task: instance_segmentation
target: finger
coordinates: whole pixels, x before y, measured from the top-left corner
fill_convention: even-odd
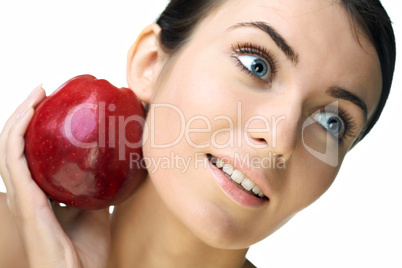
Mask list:
[[[22,113],[24,109],[28,109],[26,108],[30,106],[33,107],[37,106],[31,101],[38,99],[36,98],[41,97],[39,101],[44,98],[45,94],[44,89],[43,91],[42,85],[40,85],[34,89],[30,94],[18,107],[10,117],[7,121],[3,128],[2,133],[7,133],[9,129],[14,123],[18,116]]]
[[[24,150],[24,141],[23,136],[33,114],[33,109],[31,106],[26,112],[10,130],[10,135],[8,145],[13,145],[13,149],[8,152],[6,160],[6,168],[10,177],[6,177],[5,181],[10,201],[11,207],[18,209],[15,211],[18,217],[28,218],[35,217],[35,211],[32,207],[43,207],[48,206],[47,199],[44,194],[32,179],[23,154]]]
[[[22,132],[18,133],[18,130],[15,135],[19,135],[18,139],[19,145],[9,141],[10,131],[14,125],[18,123],[24,114],[30,109],[37,106],[40,101],[45,97],[45,93],[42,87],[40,86],[33,91],[26,101],[24,101],[8,120],[0,136],[0,172],[8,192],[11,187],[11,178],[6,165],[7,152],[10,151],[18,150],[23,152],[23,138],[25,132],[28,125],[29,124],[25,124]]]
[[[8,137],[9,130],[15,123],[18,116],[23,114],[23,111],[30,107],[35,107],[39,101],[40,102],[45,96],[45,93],[41,85],[40,85],[33,91],[23,103],[21,103],[14,113],[9,118],[4,126],[0,135],[0,172],[3,171],[4,165],[2,166],[1,164],[4,164],[4,159],[6,152],[6,144]]]
[[[23,136],[34,113],[33,107],[30,107],[16,122],[10,129],[7,145],[13,145],[14,149],[9,148],[6,160],[7,170],[9,171],[11,188],[14,193],[9,199],[12,213],[20,230],[27,253],[31,263],[41,263],[42,261],[57,260],[63,260],[64,256],[64,249],[68,244],[68,240],[56,218],[45,194],[32,179],[24,157],[24,140]],[[46,255],[51,252],[49,257]]]

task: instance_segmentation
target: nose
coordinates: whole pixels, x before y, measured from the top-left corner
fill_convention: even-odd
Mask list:
[[[282,98],[282,101],[271,101],[268,105],[266,103],[260,107],[256,107],[254,111],[257,115],[247,121],[245,128],[250,144],[250,146],[255,148],[261,152],[265,156],[270,153],[287,161],[291,156],[296,148],[301,131],[302,119],[303,115],[302,106],[299,101]]]

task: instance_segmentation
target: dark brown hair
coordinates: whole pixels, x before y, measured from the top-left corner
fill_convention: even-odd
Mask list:
[[[342,0],[341,2],[349,14],[352,20],[356,26],[353,28],[357,31],[360,26],[366,36],[372,43],[376,49],[380,62],[382,74],[382,90],[378,106],[370,122],[368,122],[365,129],[360,138],[361,139],[368,134],[378,120],[383,110],[389,95],[394,73],[396,57],[396,51],[395,38],[390,18],[379,0]]]
[[[379,0],[341,0],[340,2],[349,14],[356,33],[362,30],[364,35],[370,40],[375,47],[380,61],[382,74],[382,90],[380,100],[376,110],[371,120],[367,124],[360,137],[360,140],[370,131],[381,115],[389,94],[393,78],[396,56],[395,38],[391,22],[389,17]],[[171,0],[170,2],[157,21],[162,30],[160,40],[162,46],[167,53],[173,54],[179,50],[190,38],[195,28],[208,13],[226,1],[220,0]]]
[[[211,11],[215,9],[225,1],[220,0],[171,0],[157,21],[157,23],[161,28],[161,32],[160,41],[164,50],[168,53],[173,54],[179,50],[190,38],[196,27],[209,13]]]

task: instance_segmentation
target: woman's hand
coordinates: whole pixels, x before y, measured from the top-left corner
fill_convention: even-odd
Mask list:
[[[108,209],[93,211],[85,211],[68,207],[61,207],[54,202],[49,203],[48,198],[32,179],[24,155],[24,135],[34,112],[34,108],[46,96],[44,91],[40,85],[18,108],[5,124],[0,136],[0,173],[7,189],[7,196],[10,209],[16,222],[24,244],[30,267],[105,267],[107,263],[110,245],[110,234],[109,213]]]

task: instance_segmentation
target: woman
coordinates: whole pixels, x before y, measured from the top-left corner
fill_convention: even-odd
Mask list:
[[[2,251],[1,260],[8,264],[19,260],[22,268],[29,264],[33,267],[194,267],[253,267],[245,258],[248,247],[273,233],[299,211],[309,205],[325,192],[334,180],[344,156],[369,132],[378,118],[385,103],[392,79],[395,53],[391,28],[384,13],[376,19],[383,19],[388,27],[378,37],[372,27],[381,24],[358,14],[363,6],[356,7],[347,1],[255,1],[236,0],[232,1],[173,1],[156,23],[146,27],[129,51],[127,69],[128,84],[142,101],[150,105],[147,120],[153,127],[154,140],[144,139],[144,157],[160,160],[172,154],[189,161],[187,167],[161,168],[150,165],[146,181],[130,199],[116,207],[110,221],[108,211],[80,211],[70,208],[61,208],[54,203],[50,209],[46,197],[33,182],[23,159],[23,135],[36,106],[45,95],[40,86],[16,111],[4,128],[1,137],[1,174],[7,188],[10,211],[5,205],[6,198],[2,195],[2,230],[8,230],[9,252]],[[183,122],[172,107],[177,107],[187,120],[194,119],[190,127],[197,130],[168,147],[158,148],[154,145],[175,142]],[[381,7],[375,3],[374,14],[381,14]],[[154,109],[155,104],[166,105],[161,109]],[[18,250],[23,243],[25,250]]]

